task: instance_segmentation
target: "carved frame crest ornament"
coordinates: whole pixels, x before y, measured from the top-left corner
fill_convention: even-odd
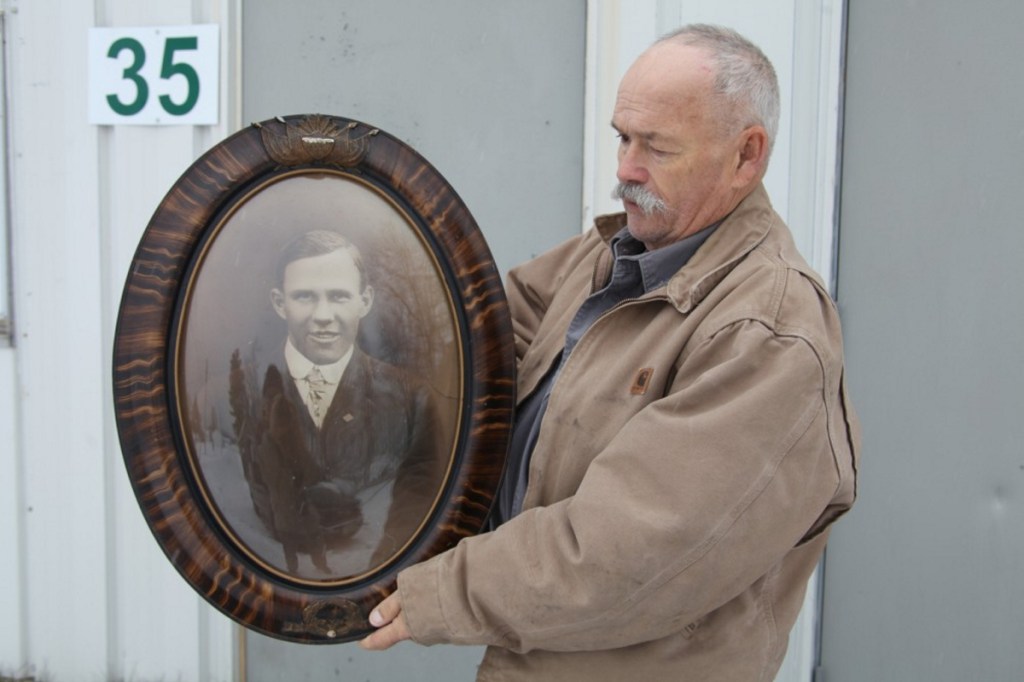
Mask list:
[[[353,132],[359,124],[352,121],[342,127],[334,118],[318,114],[303,118],[299,121],[289,122],[279,118],[265,124],[257,123],[253,125],[260,130],[262,140],[268,154],[272,159],[285,166],[319,163],[346,168],[357,167],[365,155],[371,138],[381,132],[375,127],[353,138]]]
[[[158,206],[141,239],[125,283],[113,346],[113,389],[117,426],[127,473],[145,519],[159,545],[184,579],[209,603],[245,627],[277,638],[304,643],[336,643],[359,639],[371,630],[367,620],[371,608],[395,589],[398,571],[447,549],[483,528],[503,471],[514,402],[515,359],[510,319],[500,278],[478,226],[454,190],[423,157],[387,133],[354,120],[317,114],[282,117],[253,124],[216,145],[187,169]],[[376,324],[382,329],[376,347],[404,361],[403,375],[418,372],[448,406],[436,481],[428,485],[428,503],[387,551],[349,566],[354,539],[333,549],[313,567],[316,554],[302,543],[287,561],[288,532],[274,532],[276,516],[293,512],[299,503],[263,515],[247,456],[252,447],[259,390],[242,390],[263,380],[232,336],[244,337],[236,308],[247,307],[246,290],[259,290],[250,307],[255,310],[266,300],[260,270],[270,243],[299,228],[321,204],[333,206],[320,212],[326,216],[381,215],[377,222],[360,220],[362,234],[373,247]],[[372,490],[391,490],[390,510],[417,491],[387,480]],[[230,343],[236,346],[219,384],[217,362],[227,366]],[[276,342],[250,345],[253,358]],[[271,310],[265,327],[281,334]],[[370,459],[370,468],[386,468],[387,461]],[[363,516],[372,516],[369,502],[360,502]],[[340,447],[342,463],[355,456]],[[239,264],[239,270],[223,271],[227,262]],[[394,232],[387,242],[377,233]]]

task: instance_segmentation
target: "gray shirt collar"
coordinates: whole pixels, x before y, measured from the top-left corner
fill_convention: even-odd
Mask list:
[[[669,279],[682,268],[722,221],[712,225],[667,246],[651,251],[647,251],[645,245],[630,234],[627,228],[622,228],[612,239],[610,245],[617,261],[619,258],[636,261],[640,268],[645,294],[666,284]]]

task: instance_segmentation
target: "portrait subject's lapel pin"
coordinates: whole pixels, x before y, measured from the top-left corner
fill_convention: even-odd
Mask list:
[[[630,393],[634,395],[642,395],[646,393],[653,375],[654,369],[650,367],[640,368],[636,375],[630,389]]]
[[[346,413],[342,418],[346,423],[351,422],[354,418],[354,416],[350,413]]]

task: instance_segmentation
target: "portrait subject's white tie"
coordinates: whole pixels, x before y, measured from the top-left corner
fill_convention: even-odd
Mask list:
[[[326,407],[326,395],[329,383],[323,376],[320,370],[317,366],[313,366],[305,378],[307,385],[307,402],[310,414],[317,426],[321,427]]]

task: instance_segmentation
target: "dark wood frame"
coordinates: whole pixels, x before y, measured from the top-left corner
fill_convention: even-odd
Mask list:
[[[185,172],[156,210],[140,242],[124,288],[113,348],[113,384],[117,426],[129,479],[146,520],[161,547],[186,581],[215,607],[244,626],[271,636],[302,643],[332,643],[356,640],[371,631],[367,618],[372,607],[394,590],[399,570],[453,547],[461,538],[481,531],[502,475],[514,402],[514,353],[510,320],[499,275],[477,225],[457,194],[431,165],[408,146],[380,130],[355,121],[331,116],[306,115],[279,118],[252,125],[212,148]],[[418,220],[442,270],[458,323],[463,349],[462,403],[453,461],[439,501],[412,542],[396,557],[353,582],[319,584],[270,571],[239,548],[213,512],[196,478],[175,405],[175,337],[185,293],[201,246],[226,211],[244,193],[273,177],[306,169],[346,174],[379,188]]]

